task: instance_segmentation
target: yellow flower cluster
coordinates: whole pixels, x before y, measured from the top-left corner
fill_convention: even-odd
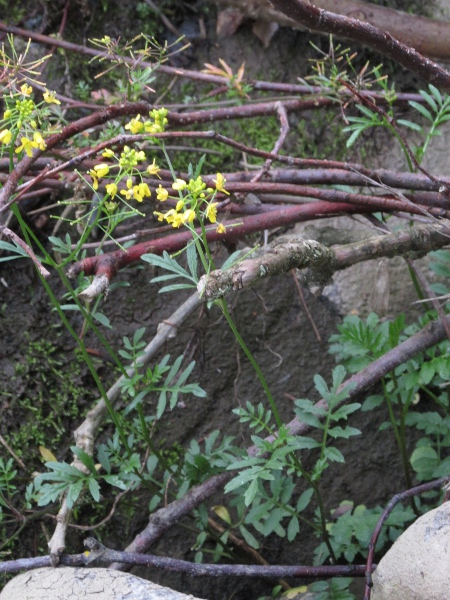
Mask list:
[[[149,113],[151,120],[141,121],[141,115],[138,114],[135,118],[131,119],[129,123],[125,125],[125,129],[129,130],[133,135],[141,133],[147,133],[154,134],[163,132],[168,122],[167,118],[168,110],[164,108],[154,109]]]
[[[99,188],[99,180],[110,175],[112,169],[118,168],[119,170],[114,182],[107,183],[105,187],[107,193],[112,199],[119,194],[127,200],[135,200],[141,203],[145,197],[151,197],[151,192],[147,184],[141,181],[134,185],[132,176],[141,177],[140,171],[136,169],[139,163],[147,159],[144,151],[137,151],[125,145],[119,157],[117,157],[112,149],[107,148],[102,152],[102,156],[116,161],[116,165],[110,165],[106,163],[102,163],[95,165],[88,173],[92,179],[92,186],[95,191]],[[155,160],[147,167],[147,173],[158,176],[160,169]],[[126,178],[126,187],[119,190],[118,184]]]
[[[8,128],[0,129],[0,143],[6,146],[10,144],[12,140],[20,140],[20,143],[16,149],[15,153],[25,152],[29,157],[33,157],[33,150],[37,148],[43,152],[46,148],[46,144],[41,132],[37,131],[39,116],[40,104],[37,105],[31,97],[33,90],[31,86],[25,83],[21,87],[17,95],[22,97],[15,100],[13,107],[8,107],[4,112],[2,121],[8,122]],[[61,104],[56,97],[56,93],[49,91],[46,87],[43,97],[45,103]]]
[[[182,179],[176,179],[172,185],[172,189],[179,193],[178,197],[170,196],[169,191],[160,185],[156,191],[157,200],[164,202],[170,197],[177,200],[176,206],[164,213],[157,211],[154,212],[160,222],[164,220],[175,228],[185,224],[192,224],[197,215],[200,219],[205,219],[214,224],[217,222],[217,210],[218,202],[213,201],[217,192],[230,193],[225,190],[224,185],[226,180],[221,173],[217,173],[215,181],[215,189],[207,187],[200,176],[195,179],[190,179],[188,182]],[[216,231],[219,233],[223,233],[227,230],[222,223],[218,223]]]

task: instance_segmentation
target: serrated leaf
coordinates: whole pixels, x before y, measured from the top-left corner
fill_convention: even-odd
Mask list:
[[[438,106],[434,98],[424,90],[420,90],[420,94],[426,101],[431,107],[434,112],[438,112]]]
[[[341,452],[336,448],[334,447],[327,447],[326,449],[325,447],[324,455],[328,460],[336,462],[343,463],[345,462],[345,459]]]
[[[412,130],[419,132],[422,132],[423,128],[418,124],[408,120],[404,119],[397,119],[396,123],[407,127]]]
[[[255,549],[259,549],[259,544],[255,537],[242,525],[239,525],[239,530],[247,544],[251,547]]]
[[[99,312],[94,312],[93,314],[92,312],[92,317],[102,325],[106,327],[111,328],[110,320],[103,313]]]
[[[198,281],[197,273],[198,265],[198,261],[197,250],[194,242],[191,242],[187,247],[186,251],[187,257],[188,266],[193,279],[193,280]]]
[[[106,446],[102,444],[98,447],[97,458],[106,473],[110,474],[111,470],[111,466]]]
[[[162,415],[163,415],[166,408],[167,402],[166,392],[164,389],[160,394],[157,407],[156,419],[160,419]]]
[[[80,494],[83,487],[83,481],[80,480],[69,486],[66,498],[67,505],[69,509],[71,509],[78,498]]]
[[[95,475],[96,473],[95,463],[92,457],[85,452],[85,451],[80,448],[76,446],[71,446],[71,450],[73,453],[80,461],[91,473]]]
[[[121,479],[116,475],[106,475],[101,478],[108,484],[123,490],[127,489],[127,484]]]
[[[376,408],[382,404],[385,398],[381,395],[370,395],[363,403],[361,409],[362,412],[365,412],[370,411]]]
[[[158,293],[165,293],[178,290],[187,289],[192,289],[197,287],[194,284],[190,284],[185,283],[181,284],[175,284],[168,286],[164,286],[164,287],[160,289]]]

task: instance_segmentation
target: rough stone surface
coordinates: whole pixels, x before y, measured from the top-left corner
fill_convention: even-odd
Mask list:
[[[191,595],[186,595],[158,585],[127,573],[99,568],[83,568],[59,567],[57,568],[42,568],[20,574],[8,583],[0,594],[0,600],[76,600],[80,598],[98,600],[201,600]]]
[[[450,596],[449,588],[450,558],[450,501],[422,516],[402,534],[380,562],[373,576],[374,586],[372,594],[372,600],[448,600]]]

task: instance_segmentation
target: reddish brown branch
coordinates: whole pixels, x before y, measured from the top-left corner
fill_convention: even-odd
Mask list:
[[[296,206],[291,206],[237,220],[226,222],[227,230],[226,234],[217,233],[215,228],[207,230],[207,239],[209,243],[224,240],[234,240],[249,233],[263,230],[312,219],[321,218],[341,214],[351,214],[371,211],[371,208],[323,202],[317,202]],[[120,250],[115,252],[87,258],[72,265],[69,271],[69,276],[74,277],[83,271],[87,275],[106,275],[111,278],[122,268],[140,259],[143,254],[148,253],[160,254],[164,251],[173,252],[182,249],[192,238],[192,234],[189,229],[166,237],[138,244],[125,251]]]

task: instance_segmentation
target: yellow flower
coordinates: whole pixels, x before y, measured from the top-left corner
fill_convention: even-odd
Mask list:
[[[94,166],[94,169],[97,175],[96,175],[99,179],[108,175],[109,171],[109,167],[106,163],[102,163]]]
[[[147,172],[151,175],[155,175],[159,177],[159,175],[158,174],[161,169],[156,165],[155,159],[153,159],[153,162],[147,168]]]
[[[106,190],[108,194],[112,197],[116,196],[117,195],[118,187],[115,183],[111,183],[106,185]]]
[[[131,119],[129,123],[124,128],[130,130],[132,134],[137,134],[141,132],[144,127],[144,125],[140,120],[141,116],[138,114],[136,118]]]
[[[221,234],[226,232],[226,227],[221,223],[219,223],[216,230],[217,233]]]
[[[129,146],[124,146],[123,151],[121,154],[119,161],[119,166],[125,169],[130,169],[136,166],[138,162],[146,159],[145,152],[141,151],[137,152],[137,151],[128,147]]]
[[[224,185],[226,181],[226,180],[221,173],[217,173],[217,177],[216,180],[213,180],[216,185],[216,187],[215,185],[217,191],[225,193],[225,194],[229,195],[229,192],[224,189]]]
[[[125,196],[127,200],[130,200],[133,196],[133,183],[131,178],[128,178],[126,183],[127,189],[127,190],[124,189],[120,190],[120,193]]]
[[[151,196],[151,192],[146,183],[141,183],[133,186],[132,178],[129,178],[126,184],[127,190],[124,189],[120,190],[120,193],[125,196],[128,201],[133,198],[139,202],[142,202],[144,197],[148,196],[149,197]]]
[[[4,112],[3,119],[5,119],[5,120],[9,118],[12,114],[12,110],[10,109],[9,109]]]
[[[46,148],[46,144],[40,132],[34,132],[33,137],[34,141],[37,145],[38,148],[42,151],[44,151]]]
[[[183,223],[183,216],[179,213],[177,213],[174,209],[170,209],[164,216],[164,217],[168,223],[171,223],[174,228],[176,228],[180,227]]]
[[[185,189],[187,185],[186,181],[185,181],[181,179],[176,179],[176,181],[172,184],[172,188],[176,190],[180,191]]]
[[[156,126],[150,121],[145,121],[144,125],[146,134],[147,133],[153,134],[159,132]]]
[[[34,140],[30,140],[26,137],[22,137],[21,140],[21,144],[17,149],[16,147],[15,153],[20,153],[23,149],[29,157],[33,157],[33,149],[38,147],[38,143]]]
[[[205,211],[206,217],[211,223],[215,223],[216,222],[217,208],[216,208],[218,204],[217,202],[213,202],[208,205],[208,206]]]
[[[94,190],[97,190],[98,188],[98,180],[96,171],[95,171],[92,169],[88,171],[88,175],[91,177],[93,181],[92,186]],[[16,151],[17,153],[17,150]]]
[[[141,183],[134,187],[133,189],[134,197],[138,202],[142,202],[145,196],[146,197],[150,197],[151,195],[150,189],[146,183],[141,182]]]
[[[25,83],[20,88],[22,94],[26,96],[29,96],[32,92],[33,91],[31,86],[30,86]]]
[[[12,134],[10,130],[6,129],[5,129],[0,132],[0,142],[6,145],[7,144],[9,144],[12,138]]]
[[[196,214],[195,216],[195,212],[193,209],[189,209],[185,211],[182,216],[183,220],[184,223],[189,222],[187,223],[191,223],[194,221]]]
[[[157,196],[157,200],[161,201],[162,202],[167,200],[169,194],[168,190],[164,189],[160,184],[157,190],[156,189]]]
[[[163,221],[165,217],[165,214],[157,211],[156,212],[155,210],[153,214],[157,216],[159,222]]]
[[[56,98],[56,92],[52,91],[49,91],[46,87],[43,96],[45,102],[51,104],[53,103],[59,105],[62,103]]]
[[[106,148],[102,154],[102,156],[106,158],[110,158],[114,157],[114,153],[112,149]]]
[[[181,211],[184,206],[184,200],[179,199],[176,205],[176,210],[177,212]]]
[[[107,175],[109,172],[109,167],[107,164],[103,163],[102,164],[96,165],[87,173],[92,177],[93,181],[93,189],[96,190],[98,189],[98,180],[103,177]]]
[[[191,193],[191,194],[196,195],[200,194],[206,187],[206,185],[203,181],[200,175],[195,180],[191,178],[188,184],[188,188]]]

